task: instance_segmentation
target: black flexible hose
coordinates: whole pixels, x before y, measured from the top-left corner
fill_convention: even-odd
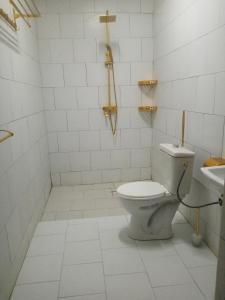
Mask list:
[[[214,202],[211,202],[203,205],[195,206],[194,206],[187,204],[184,202],[183,201],[180,195],[180,187],[183,180],[184,176],[186,172],[186,168],[185,167],[184,171],[183,171],[178,184],[177,189],[177,197],[180,203],[189,208],[200,208],[207,207],[213,205],[218,205],[222,206],[223,201],[222,201],[221,197],[218,201]]]

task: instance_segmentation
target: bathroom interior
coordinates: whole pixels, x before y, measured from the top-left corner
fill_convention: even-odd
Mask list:
[[[0,300],[215,300],[225,300],[225,203],[223,199],[225,168],[225,0],[0,0]]]

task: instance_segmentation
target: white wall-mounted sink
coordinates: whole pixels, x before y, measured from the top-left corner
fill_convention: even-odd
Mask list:
[[[222,192],[224,188],[225,172],[225,166],[217,166],[213,167],[202,167],[201,170],[202,172],[208,180],[212,183]]]

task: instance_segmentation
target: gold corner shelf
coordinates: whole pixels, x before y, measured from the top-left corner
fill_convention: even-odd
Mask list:
[[[0,130],[0,132],[6,133],[5,134],[5,135],[1,137],[0,135],[0,143],[1,143],[14,135],[14,133],[10,131],[6,130]]]
[[[138,108],[139,112],[156,112],[157,110],[157,106],[143,105],[144,106],[139,106]]]
[[[139,82],[138,80],[138,85],[142,87],[146,87],[150,86],[148,87],[153,87],[157,85],[158,81],[159,80],[140,80]]]

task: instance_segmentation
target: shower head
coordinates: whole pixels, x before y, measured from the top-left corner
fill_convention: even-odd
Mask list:
[[[109,23],[116,22],[116,15],[109,15],[109,11],[107,9],[106,14],[107,15],[101,16],[99,18],[100,23]]]

